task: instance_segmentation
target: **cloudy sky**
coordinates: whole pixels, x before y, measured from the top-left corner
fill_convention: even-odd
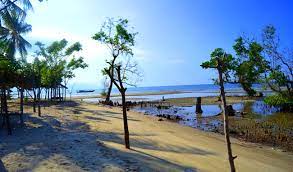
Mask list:
[[[135,57],[139,64],[144,76],[142,81],[137,86],[185,85],[191,84],[212,83],[211,79],[214,74],[212,71],[208,71],[201,69],[200,65],[202,61],[207,60],[211,51],[216,48],[221,47],[233,54],[232,46],[236,37],[244,33],[253,36],[258,37],[263,27],[268,24],[272,24],[276,26],[280,33],[284,45],[289,46],[293,46],[293,24],[292,15],[293,3],[289,0],[282,0],[278,1],[268,0],[244,0],[240,1],[230,0],[138,0],[50,0],[40,3],[36,0],[32,0],[34,7],[34,11],[29,13],[27,22],[31,24],[33,28],[32,32],[25,37],[33,44],[37,41],[47,43],[64,38],[71,42],[79,41],[83,46],[83,51],[80,53],[89,65],[88,69],[76,71],[76,78],[71,81],[72,84],[81,85],[94,88],[102,86],[102,77],[100,72],[105,63],[105,59],[110,57],[110,54],[104,46],[91,39],[94,34],[99,31],[101,24],[105,21],[107,17],[120,17],[129,19],[130,23],[139,34],[136,41],[137,43],[134,49]],[[34,47],[30,50],[31,54],[35,51]]]

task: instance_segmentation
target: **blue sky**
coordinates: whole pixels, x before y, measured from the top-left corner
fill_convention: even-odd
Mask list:
[[[33,30],[27,37],[33,45],[37,40],[46,43],[65,38],[71,42],[80,41],[83,46],[83,52],[80,53],[89,65],[88,69],[76,71],[76,78],[71,81],[72,84],[83,85],[90,87],[102,87],[102,78],[100,71],[104,65],[105,59],[111,56],[105,47],[91,39],[92,35],[97,32],[107,17],[120,17],[129,19],[130,23],[139,34],[137,38],[137,43],[134,49],[135,57],[144,75],[143,80],[137,86],[183,85],[207,83],[212,83],[211,79],[215,74],[214,72],[201,69],[200,65],[202,61],[207,60],[212,50],[219,47],[223,48],[228,52],[233,53],[232,46],[235,39],[243,33],[257,37],[259,36],[263,27],[268,24],[272,24],[276,26],[280,34],[284,45],[293,47],[293,1],[254,0],[178,0],[104,0],[50,0],[40,3],[33,0],[34,11],[29,13],[27,22],[32,24]],[[30,51],[33,52],[34,48]]]

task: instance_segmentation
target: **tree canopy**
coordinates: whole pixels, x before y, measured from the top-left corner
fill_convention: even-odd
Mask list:
[[[114,72],[115,72],[114,66],[118,66],[116,65],[119,63],[124,60],[120,58],[118,63],[117,62],[117,58],[121,56],[128,57],[133,55],[133,52],[132,47],[134,46],[135,42],[135,37],[137,34],[136,32],[132,32],[127,19],[121,19],[116,20],[112,18],[108,18],[104,23],[99,32],[95,34],[92,38],[93,39],[107,46],[111,53],[112,57],[110,60],[106,60],[107,67],[106,67],[102,70],[102,74],[109,77],[110,78],[108,90],[106,97],[106,102],[110,102],[110,97],[112,89],[113,81],[107,72],[109,69],[110,75],[114,76]],[[127,78],[125,77],[122,79],[124,80]],[[124,75],[127,72],[123,72]]]
[[[79,68],[85,69],[88,65],[84,62],[83,57],[75,58],[75,53],[82,50],[81,43],[77,42],[69,46],[67,40],[63,39],[59,41],[55,41],[46,47],[41,42],[37,42],[38,49],[36,52],[36,57],[42,58],[44,59],[40,62],[41,70],[41,79],[43,87],[55,87],[63,82],[66,85],[71,78],[75,77],[74,73],[73,71]]]

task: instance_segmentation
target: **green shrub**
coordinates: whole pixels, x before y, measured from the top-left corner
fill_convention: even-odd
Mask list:
[[[279,107],[282,109],[280,110],[287,111],[292,111],[293,109],[293,99],[291,97],[280,94],[274,94],[276,95],[272,95],[265,98],[264,101],[265,103],[271,106]]]

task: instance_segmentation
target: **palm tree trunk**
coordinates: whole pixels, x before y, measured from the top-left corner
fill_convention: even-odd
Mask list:
[[[231,145],[229,134],[229,124],[228,115],[226,109],[226,100],[224,86],[223,82],[222,69],[218,67],[220,89],[221,95],[222,106],[224,121],[224,131],[226,143],[228,155],[229,165],[230,163],[230,168],[231,172],[235,172],[236,171],[235,167],[234,160],[236,157],[233,157]]]

